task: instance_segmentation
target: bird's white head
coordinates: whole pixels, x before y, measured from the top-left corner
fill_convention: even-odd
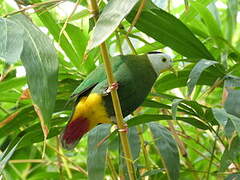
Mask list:
[[[162,72],[169,70],[173,69],[172,68],[172,60],[170,56],[164,53],[160,52],[151,52],[147,54],[149,60],[152,65],[153,68],[158,75]]]

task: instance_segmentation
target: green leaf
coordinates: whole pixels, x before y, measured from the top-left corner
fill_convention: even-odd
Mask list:
[[[21,127],[33,121],[36,119],[36,114],[32,106],[31,105],[27,105],[27,106],[21,108],[11,114],[6,116],[1,120],[1,124],[7,119],[12,119],[11,121],[6,124],[0,125],[0,138],[1,138],[8,135],[13,132],[15,132],[16,133],[20,126]]]
[[[229,113],[229,118],[232,122],[232,123],[234,126],[235,130],[240,138],[240,118],[236,117],[237,116],[231,115]]]
[[[2,92],[15,88],[21,87],[25,85],[26,83],[26,77],[21,77],[17,78],[12,78],[8,80],[1,81],[0,84],[0,92]]]
[[[178,75],[177,77],[172,73],[166,74],[162,76],[159,77],[155,84],[156,91],[161,92],[172,89],[186,86],[189,75],[191,71],[191,70],[188,69],[192,66],[187,66],[186,68],[180,71],[178,71]],[[197,80],[197,85],[205,85],[212,86],[218,78],[222,78],[224,77],[224,73],[220,71],[217,68],[213,67],[209,67],[211,68],[207,69],[203,72],[202,73],[198,81]]]
[[[189,78],[187,83],[188,89],[188,95],[190,96],[194,88],[194,87],[197,83],[200,77],[202,72],[207,68],[213,65],[219,63],[215,61],[208,60],[202,59],[204,60],[199,61],[194,67],[191,71],[189,75]]]
[[[58,21],[54,19],[53,14],[52,14],[46,9],[45,9],[43,14],[41,11],[41,6],[38,10],[38,8],[36,8],[36,13],[39,18],[44,25],[49,31],[53,36],[55,41],[58,42],[59,42],[59,44],[65,53],[72,63],[76,68],[80,69],[81,61],[81,60],[76,48],[75,48],[73,43],[71,43],[71,39],[69,38],[73,35],[72,34],[64,33],[60,36],[61,29],[63,28],[60,23],[59,25],[57,22]],[[36,3],[40,3],[45,1],[39,0],[32,0],[32,2]]]
[[[172,116],[173,120],[176,120],[177,107],[180,102],[184,100],[182,99],[174,99],[172,105],[171,110],[172,108]]]
[[[191,58],[199,58],[214,59],[210,53],[206,48],[201,42],[200,40],[196,38],[193,34],[182,22],[172,15],[157,7],[153,4],[150,4],[142,13],[135,26],[138,29],[158,41],[164,45],[168,46],[184,56]],[[136,12],[136,8],[131,11],[131,13],[127,17],[128,22],[132,22],[135,16]]]
[[[227,18],[226,35],[227,39],[231,42],[235,31],[236,31],[237,18],[238,10],[239,12],[238,7],[238,0],[228,0],[227,6],[228,4],[227,13]]]
[[[16,140],[9,144],[9,145],[6,149],[0,156],[0,173],[1,175],[4,168],[8,161],[11,157],[17,148],[20,142],[22,141],[23,137],[18,137]]]
[[[20,57],[23,47],[23,39],[24,31],[19,25],[12,21],[8,19],[4,18],[0,18],[0,59],[3,58],[8,63],[15,63],[18,59],[19,61]]]
[[[137,166],[137,159],[139,158],[140,148],[140,141],[138,132],[136,128],[137,127],[130,127],[128,130],[128,135],[129,143],[131,151],[132,157],[134,163],[135,169]],[[120,165],[119,169],[123,169],[123,174],[124,172],[125,179],[129,179],[127,167],[125,160],[123,151],[121,146],[120,152],[121,152],[120,156],[122,157],[120,161]]]
[[[104,179],[105,170],[106,156],[107,147],[108,147],[107,141],[103,142],[99,147],[98,145],[105,137],[109,135],[111,126],[108,124],[103,124],[98,126],[92,130],[90,132],[88,135],[88,156],[87,160],[88,172],[88,179],[91,180],[99,180]]]
[[[195,10],[191,5],[187,11],[183,11],[185,12],[180,16],[180,20],[181,20],[185,23],[191,22],[197,15],[198,14],[196,10]],[[198,0],[197,2],[201,3],[202,5],[206,7],[206,6],[212,2],[214,1],[212,0]]]
[[[114,31],[116,29],[123,19],[131,10],[138,1],[139,0],[110,0],[103,10],[93,30],[93,34],[90,41],[89,40],[88,48],[86,49],[90,50],[98,46],[106,40]]]
[[[228,116],[227,112],[223,109],[217,108],[212,108],[212,111],[215,118],[218,122],[218,123],[224,127],[225,127],[228,121]]]
[[[56,96],[57,84],[58,66],[58,62],[55,50],[51,40],[36,27],[32,23],[28,18],[23,15],[15,15],[10,18],[14,21],[25,30],[24,42],[24,46],[23,51],[21,55],[21,59],[24,66],[26,70],[27,79],[32,98],[38,113],[39,117],[42,122],[44,134],[47,136],[49,130],[50,124],[50,120],[54,109]]]
[[[222,172],[226,170],[231,163],[240,155],[240,139],[237,135],[232,141],[230,145],[229,143],[229,147],[226,148],[221,158],[220,165],[220,171],[222,171]]]
[[[203,19],[206,25],[211,36],[215,41],[219,48],[223,48],[224,47],[222,42],[217,39],[223,37],[220,27],[218,25],[217,21],[216,21],[211,13],[205,6],[198,2],[194,1],[190,1],[191,4],[196,11],[198,11],[198,12]],[[206,59],[208,59],[207,57]]]
[[[228,113],[236,116],[240,118],[240,99],[239,101],[240,94],[240,90],[237,90],[227,89],[228,95],[226,100],[224,104],[224,108]]]
[[[146,99],[142,105],[140,106],[147,107],[156,108],[171,109],[172,107],[168,105],[161,103],[160,103],[156,101]],[[190,108],[184,105],[181,105],[180,103],[180,107],[182,108],[178,108],[179,113],[180,112],[183,112],[190,115],[195,115],[193,110]]]
[[[172,116],[171,115],[167,115],[149,114],[143,114],[134,117],[127,121],[128,126],[130,127],[154,121],[165,120],[172,120]],[[192,125],[198,128],[203,129],[209,129],[207,125],[206,125],[202,122],[197,119],[189,117],[176,117],[177,120],[183,121]]]
[[[129,140],[129,142],[132,154],[133,160],[134,161],[139,157],[140,149],[140,141],[137,129],[135,128],[137,127],[133,127],[129,128],[128,136]]]
[[[169,179],[173,180],[177,180],[179,177],[180,162],[179,158],[179,154],[176,142],[175,141],[172,137],[170,132],[164,127],[157,123],[152,123],[149,123],[150,128],[154,138],[155,143],[160,153],[164,166],[166,169]]]

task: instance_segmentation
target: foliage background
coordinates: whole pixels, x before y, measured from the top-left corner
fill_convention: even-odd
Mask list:
[[[240,2],[236,0],[198,0],[194,1],[158,0],[153,1],[155,5],[148,1],[136,24],[132,23],[139,6],[133,7],[138,1],[99,1],[101,13],[99,20],[95,27],[92,16],[88,10],[86,1],[66,1],[56,0],[48,1],[34,0],[30,1],[26,0],[6,1],[0,0],[0,31],[0,56],[2,60],[0,66],[1,73],[0,82],[0,157],[0,178],[9,179],[115,179],[119,176],[127,178],[117,135],[109,125],[100,125],[83,138],[75,150],[70,153],[60,148],[57,136],[66,123],[71,110],[72,103],[67,103],[71,94],[84,78],[102,62],[99,51],[98,45],[106,40],[111,56],[122,54],[143,54],[150,51],[159,50],[170,54],[174,60],[174,65],[178,72],[178,76],[170,73],[164,73],[158,79],[152,91],[143,104],[132,116],[128,117],[129,137],[138,177],[148,179],[239,179],[240,160],[239,156],[240,146],[240,63],[240,35],[239,10]],[[110,127],[112,132],[108,139],[99,145],[100,141],[110,134]],[[129,34],[128,28],[135,26]],[[50,41],[54,41],[55,52]],[[20,14],[26,14],[31,20]]]

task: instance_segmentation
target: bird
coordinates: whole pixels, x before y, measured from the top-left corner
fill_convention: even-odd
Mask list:
[[[71,115],[67,124],[60,135],[60,140],[62,147],[68,150],[72,150],[78,143],[81,138],[89,131],[99,124],[108,123],[113,123],[115,115],[110,92],[112,88],[117,88],[117,90],[121,106],[123,115],[125,117],[130,114],[140,106],[151,90],[159,74],[168,70],[173,70],[172,65],[172,60],[170,56],[161,52],[149,52],[148,54],[142,55],[120,55],[111,58],[112,69],[116,82],[109,87],[103,64],[99,65],[95,70],[88,75],[74,91],[71,96],[75,101]]]

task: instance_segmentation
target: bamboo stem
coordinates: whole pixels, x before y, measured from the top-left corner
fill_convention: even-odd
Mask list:
[[[142,0],[137,12],[131,24],[130,28],[129,28],[126,36],[128,36],[132,30],[133,28],[136,24],[141,15],[142,12],[147,0]]]
[[[130,180],[135,180],[135,173],[133,163],[130,146],[128,140],[127,131],[119,131],[119,133],[124,154],[126,163],[127,165],[128,173]],[[107,76],[107,78],[109,86],[113,86],[111,85],[116,82],[112,72],[112,67],[111,65],[107,47],[105,43],[103,42],[100,46],[102,58],[103,58],[103,62]],[[117,89],[113,89],[111,92],[111,95],[115,112],[115,114],[117,122],[118,129],[121,130],[126,129],[126,126],[123,120],[123,116],[122,114],[121,107],[117,91]],[[90,10],[93,14],[96,22],[99,15],[99,11],[98,6],[96,0],[89,0]]]

